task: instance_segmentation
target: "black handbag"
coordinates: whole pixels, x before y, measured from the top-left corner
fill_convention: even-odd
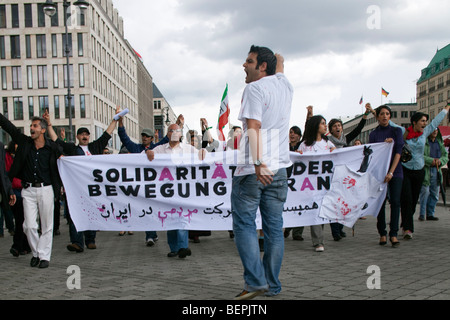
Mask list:
[[[402,163],[405,163],[411,160],[412,158],[412,152],[410,146],[405,142],[402,148],[401,158],[400,159]]]

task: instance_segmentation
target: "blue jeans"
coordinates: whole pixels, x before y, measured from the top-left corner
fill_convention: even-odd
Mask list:
[[[434,216],[435,210],[436,205],[439,199],[439,195],[440,181],[438,181],[437,170],[435,167],[432,167],[430,173],[430,186],[422,186],[419,198],[420,202],[420,216],[425,218],[425,214],[429,217]]]
[[[182,248],[188,249],[188,235],[189,231],[187,230],[169,230],[171,231],[167,231],[167,239],[169,247],[171,252],[177,252]]]
[[[67,208],[67,213],[66,217],[68,221],[69,225],[69,230],[70,242],[73,244],[77,244],[80,248],[84,248],[84,244],[86,244],[86,246],[90,244],[95,244],[96,232],[97,231],[88,231],[78,232],[70,216],[70,214],[67,206],[67,202],[66,200],[65,205]]]
[[[403,178],[393,177],[388,184],[388,193],[378,214],[377,219],[377,229],[380,236],[387,236],[386,226],[385,203],[389,199],[390,206],[390,220],[389,225],[390,229],[389,233],[389,237],[397,237],[399,228],[399,223],[401,204],[401,194],[402,192]]]
[[[288,190],[286,169],[281,169],[273,176],[273,182],[269,185],[265,186],[256,180],[256,175],[237,176],[233,178],[232,184],[231,205],[232,209],[234,238],[244,269],[245,291],[268,290],[267,295],[277,295],[281,290],[281,284],[278,278],[280,272],[284,251],[283,220],[282,214]],[[257,237],[255,220],[258,207],[260,211],[264,236],[264,255],[262,261]]]
[[[150,239],[156,240],[157,237],[158,239],[157,232],[155,231],[147,231],[145,232],[146,236],[146,241],[148,241]]]

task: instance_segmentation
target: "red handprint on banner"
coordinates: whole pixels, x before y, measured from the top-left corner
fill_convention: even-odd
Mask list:
[[[343,180],[343,184],[347,184],[348,185],[347,189],[349,189],[353,187],[355,187],[356,183],[356,180],[354,179],[349,176],[348,176]]]

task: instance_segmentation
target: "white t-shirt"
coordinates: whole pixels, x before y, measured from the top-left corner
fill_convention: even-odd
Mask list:
[[[330,150],[330,149],[335,147],[335,145],[329,140],[321,139],[323,140],[317,141],[313,144],[314,145],[308,146],[304,143],[306,142],[302,142],[298,149],[298,150],[304,152],[302,153],[309,152],[314,152]]]
[[[289,124],[293,94],[293,88],[283,73],[277,73],[276,75],[263,77],[262,79],[248,84],[244,90],[241,107],[238,119],[242,121],[244,134],[240,142],[240,150],[237,168],[235,172],[236,177],[255,173],[254,166],[254,162],[257,160],[263,161],[272,172],[282,168],[286,168],[292,165],[289,154]],[[252,159],[249,147],[249,140],[247,134],[247,119],[257,120],[261,122],[262,149],[262,159]]]
[[[89,146],[80,146],[84,152],[86,156],[87,154],[88,156],[92,155],[89,150],[88,147]]]

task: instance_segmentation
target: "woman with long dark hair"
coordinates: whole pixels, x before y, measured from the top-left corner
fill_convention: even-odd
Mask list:
[[[322,115],[317,115],[311,117],[306,124],[302,142],[298,150],[301,154],[322,151],[327,150],[332,151],[337,148],[331,143],[325,135],[327,131],[326,119]],[[316,252],[324,252],[324,246],[323,225],[315,225],[310,227],[312,240]]]

